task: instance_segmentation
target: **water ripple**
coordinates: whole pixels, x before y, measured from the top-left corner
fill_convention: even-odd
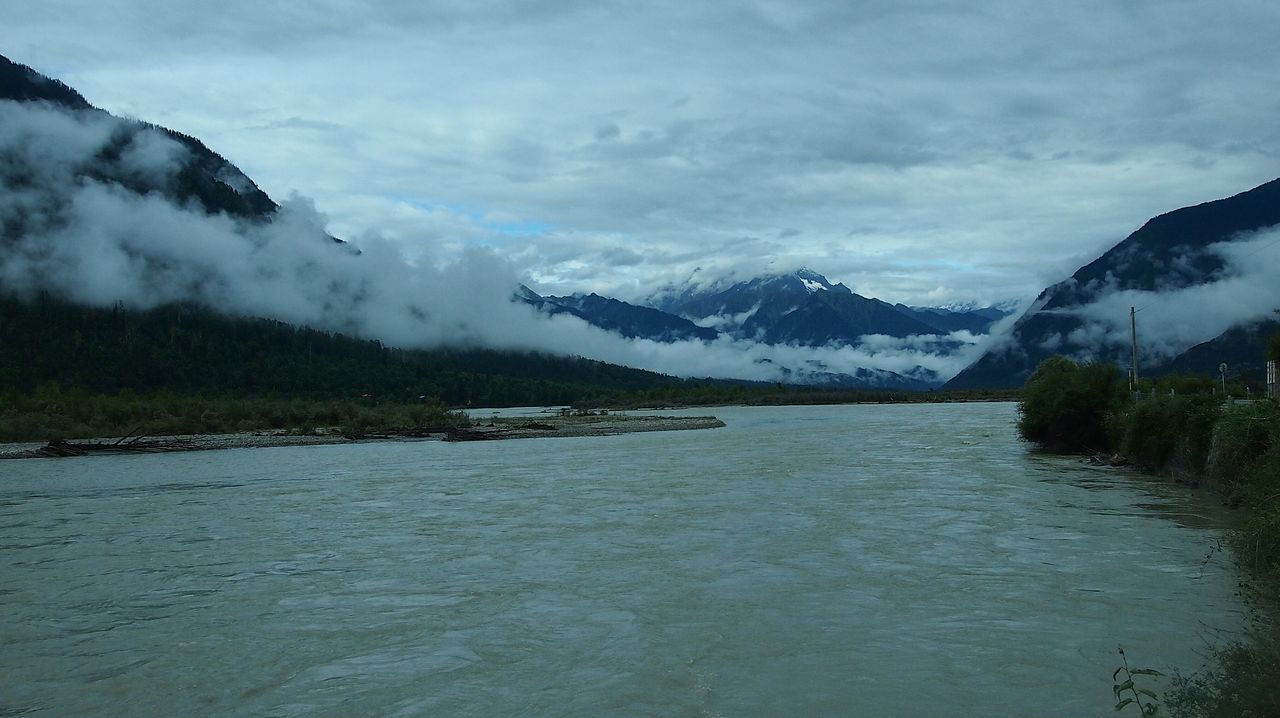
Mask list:
[[[1109,711],[1115,643],[1132,646],[1148,665],[1198,665],[1205,619],[1226,630],[1244,619],[1229,561],[1213,549],[1229,516],[1174,487],[1028,450],[1014,436],[1014,407],[995,405],[808,407],[716,410],[729,426],[715,431],[513,442],[378,444],[8,463],[0,495],[0,674],[7,677],[0,713],[180,715],[903,715],[928,705],[960,714],[1007,714],[1032,704],[1044,715],[1088,715]]]

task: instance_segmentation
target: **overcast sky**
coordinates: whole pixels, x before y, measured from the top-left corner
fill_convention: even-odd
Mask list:
[[[1158,213],[1240,192],[1280,176],[1279,2],[1263,1],[892,2],[488,2],[261,2],[0,0],[0,53],[73,85],[97,106],[193,134],[237,164],[279,202],[295,192],[314,200],[333,233],[356,240],[381,235],[423,262],[454,262],[468,246],[488,247],[508,258],[522,277],[544,294],[590,290],[636,300],[666,282],[810,267],[864,295],[917,304],[1026,297],[1066,276]]]

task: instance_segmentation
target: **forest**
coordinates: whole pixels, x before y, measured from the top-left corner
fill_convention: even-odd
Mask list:
[[[738,404],[757,405],[1012,399],[1017,394],[1006,391],[933,392],[875,391],[711,379],[682,379],[577,357],[473,348],[403,349],[364,339],[259,318],[229,317],[195,305],[169,305],[142,311],[122,307],[89,307],[42,294],[28,299],[0,295],[0,440],[39,440],[88,432],[115,436],[139,427],[151,433],[202,432],[354,423],[367,427],[403,423],[407,417],[454,421],[438,411],[423,413],[422,406],[446,409],[517,406],[563,406],[633,408]]]

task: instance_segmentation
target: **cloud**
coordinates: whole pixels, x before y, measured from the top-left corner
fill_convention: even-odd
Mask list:
[[[163,188],[189,158],[184,147],[159,132],[94,111],[72,115],[44,106],[0,101],[0,226],[5,228],[0,254],[0,286],[24,296],[45,290],[90,305],[144,309],[177,302],[195,302],[228,314],[267,317],[409,347],[460,345],[572,354],[682,376],[801,381],[863,370],[898,373],[929,381],[941,380],[963,366],[979,341],[965,332],[943,338],[866,337],[860,347],[771,346],[725,337],[712,342],[628,340],[568,316],[549,317],[509,298],[521,278],[516,263],[492,250],[469,248],[441,259],[427,254],[407,258],[403,245],[370,232],[354,240],[359,253],[328,238],[327,220],[311,200],[295,194],[284,201],[269,222],[206,213],[202,206],[177,204],[159,190],[140,193],[106,177],[148,178]]]
[[[1026,296],[1085,263],[1155,214],[1242,191],[1275,177],[1280,96],[1262,91],[1280,72],[1273,6],[1255,1],[1169,6],[1148,0],[1120,4],[1091,0],[1028,11],[1024,2],[819,2],[792,7],[776,3],[469,2],[368,4],[332,0],[314,8],[231,0],[214,6],[182,0],[139,0],[122,5],[45,0],[7,6],[0,44],[14,58],[61,77],[113,112],[141,117],[196,135],[246,169],[273,197],[300,191],[326,209],[334,233],[355,238],[372,231],[405,246],[406,255],[457,259],[471,247],[490,247],[540,278],[552,294],[586,290],[638,298],[693,271],[761,273],[775,259],[812,267],[864,294],[911,304]],[[505,238],[470,215],[401,211],[388,222],[386,198],[407,196],[546,225],[547,232]],[[622,242],[645,262],[616,261],[597,245]],[[912,268],[894,265],[903,256],[922,262]]]
[[[1225,270],[1207,282],[1183,287],[1177,283],[1155,291],[1117,290],[1114,282],[1096,287],[1104,292],[1101,297],[1087,305],[1062,309],[1061,313],[1080,317],[1086,322],[1066,337],[1057,335],[1041,338],[1042,342],[1096,347],[1103,355],[1127,348],[1131,343],[1130,308],[1135,308],[1138,340],[1142,356],[1155,361],[1170,359],[1195,345],[1214,338],[1230,327],[1272,317],[1280,305],[1280,282],[1276,281],[1275,267],[1280,258],[1280,229],[1272,228],[1208,246],[1204,251],[1218,255],[1225,262]],[[1185,258],[1174,262],[1185,264]]]

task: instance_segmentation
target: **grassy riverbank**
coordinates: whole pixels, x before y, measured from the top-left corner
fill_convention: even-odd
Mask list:
[[[250,395],[211,398],[162,390],[144,393],[128,389],[110,394],[63,388],[50,381],[28,393],[14,391],[0,392],[0,442],[46,441],[50,439],[134,435],[210,434],[265,430],[286,430],[307,433],[318,427],[336,427],[353,434],[384,432],[393,429],[466,426],[466,415],[435,401],[410,401],[382,396],[331,400]],[[704,407],[732,405],[763,406],[821,404],[1012,401],[1019,393],[1005,390],[949,392],[929,392],[850,390],[784,385],[745,385],[734,382],[690,382],[657,390],[611,392],[607,401],[599,397],[581,398],[573,403],[575,407],[620,409]],[[511,405],[499,401],[492,406]]]
[[[1231,536],[1236,559],[1252,578],[1249,598],[1259,603],[1260,615],[1275,615],[1280,609],[1280,405],[1273,401],[1227,402],[1221,394],[1185,392],[1211,388],[1213,382],[1184,380],[1184,394],[1169,386],[1157,387],[1135,400],[1114,366],[1079,364],[1056,356],[1042,363],[1025,385],[1018,429],[1023,437],[1055,451],[1101,454],[1155,473],[1214,490],[1245,513],[1244,525]],[[1280,715],[1280,627],[1261,620],[1245,638],[1215,652],[1217,666],[1193,676],[1183,677],[1166,698],[1175,714],[1210,716]]]
[[[46,385],[29,395],[11,392],[0,398],[0,441],[14,442],[113,436],[207,434],[263,430],[285,430],[305,434],[321,427],[336,427],[342,435],[354,436],[415,428],[456,428],[470,425],[466,415],[432,402],[399,402],[368,399],[312,400],[263,397],[209,398],[160,392],[146,395],[125,391],[110,395],[62,390],[55,385]]]

